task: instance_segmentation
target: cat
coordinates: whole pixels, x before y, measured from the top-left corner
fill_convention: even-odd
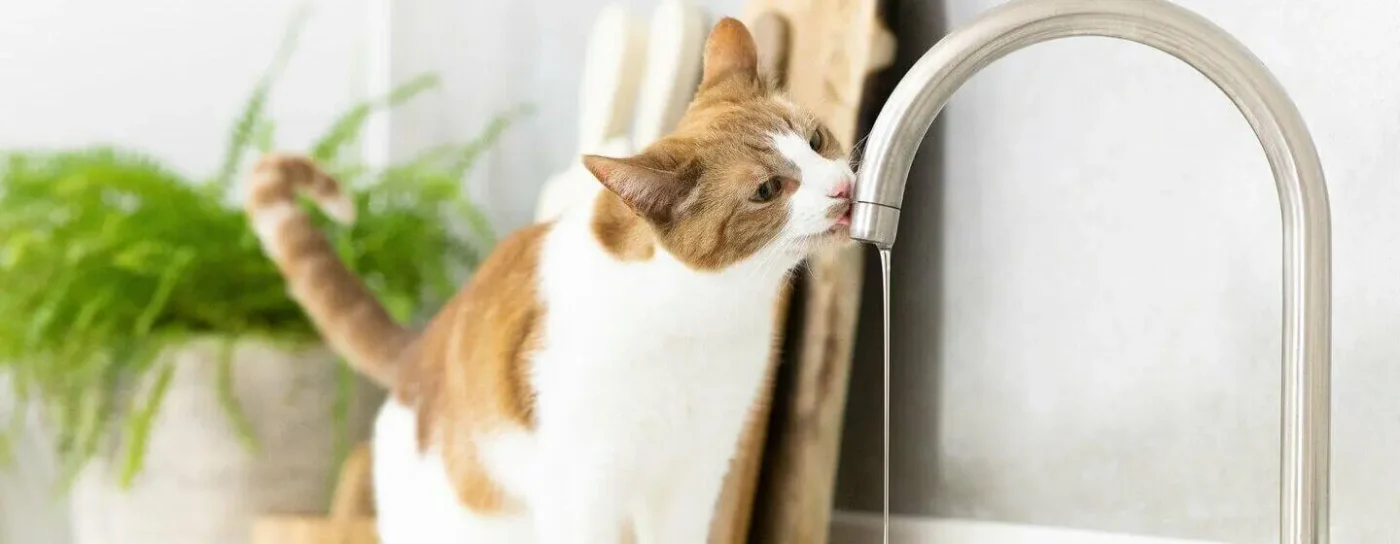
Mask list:
[[[338,257],[295,200],[305,194],[335,220],[352,222],[355,209],[337,183],[304,157],[275,153],[260,159],[248,183],[246,210],[265,251],[288,279],[289,289],[329,344],[359,371],[392,390],[375,423],[373,446],[378,531],[384,543],[704,544],[722,484],[776,348],[775,312],[789,275],[805,256],[824,247],[848,244],[853,173],[846,152],[827,128],[761,78],[754,39],[742,23],[728,17],[715,24],[706,42],[700,87],[675,131],[630,158],[584,156],[582,161],[599,182],[595,198],[553,221],[524,228],[500,242],[463,288],[419,334],[396,323]]]

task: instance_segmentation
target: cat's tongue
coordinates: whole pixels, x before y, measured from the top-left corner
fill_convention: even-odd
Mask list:
[[[851,226],[851,210],[852,209],[848,208],[845,213],[840,216],[836,221],[836,225],[841,226]]]

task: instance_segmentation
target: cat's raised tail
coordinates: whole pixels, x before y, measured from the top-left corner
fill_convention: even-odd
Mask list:
[[[393,387],[398,373],[398,362],[418,336],[393,319],[382,305],[337,255],[332,245],[298,204],[298,194],[307,196],[336,221],[347,224],[354,221],[355,209],[353,202],[334,179],[320,170],[310,158],[285,154],[271,154],[262,158],[255,167],[246,188],[245,210],[266,254],[273,260],[288,282],[289,293],[303,308],[328,344],[358,371],[386,387]]]

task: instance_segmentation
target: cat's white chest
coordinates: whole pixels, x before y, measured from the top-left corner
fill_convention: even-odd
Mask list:
[[[541,285],[547,308],[545,340],[533,362],[542,418],[567,411],[581,441],[590,437],[609,437],[644,445],[646,451],[620,452],[644,474],[670,471],[697,458],[727,458],[764,375],[775,336],[774,313],[781,277],[742,269],[716,273],[698,273],[661,257],[640,264],[617,261],[580,236],[588,236],[565,222],[547,244],[541,268]]]
[[[376,482],[381,503],[380,526],[392,542],[480,541],[509,543],[550,542],[549,523],[535,524],[540,519],[567,519],[575,513],[551,509],[550,499],[588,494],[586,499],[573,502],[603,509],[576,514],[585,518],[630,520],[640,531],[683,512],[702,512],[673,526],[686,537],[654,536],[650,541],[681,542],[706,531],[704,510],[711,508],[767,369],[776,335],[774,311],[783,276],[766,267],[703,275],[661,258],[644,263],[621,262],[604,253],[592,239],[586,224],[570,224],[567,218],[550,233],[542,249],[537,282],[544,313],[541,340],[530,360],[530,381],[535,394],[534,427],[477,436],[481,459],[495,481],[526,508],[508,515],[473,513],[462,507],[446,481],[440,457],[415,451],[413,413],[391,402],[382,412],[376,432]],[[657,504],[671,505],[672,513],[646,510]]]

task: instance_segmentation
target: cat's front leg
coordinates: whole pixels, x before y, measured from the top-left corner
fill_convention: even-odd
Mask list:
[[[649,495],[649,500],[641,506],[635,517],[638,544],[705,544],[723,483],[727,463],[716,466],[692,465],[672,475],[659,490]]]

